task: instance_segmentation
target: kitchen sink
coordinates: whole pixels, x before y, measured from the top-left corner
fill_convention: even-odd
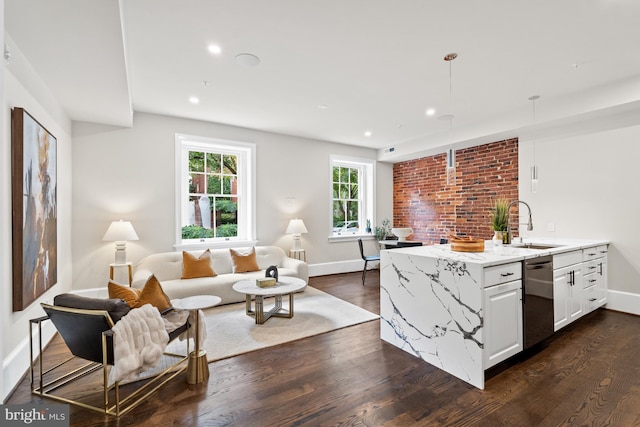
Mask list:
[[[543,250],[556,248],[562,246],[562,245],[541,244],[531,243],[527,243],[523,244],[513,245],[514,247],[530,249],[534,249]]]

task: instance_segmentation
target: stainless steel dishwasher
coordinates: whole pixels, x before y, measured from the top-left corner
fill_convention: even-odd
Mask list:
[[[538,343],[553,334],[554,330],[553,273],[553,259],[551,255],[530,259],[526,259],[524,263],[523,308],[524,348],[526,349]]]

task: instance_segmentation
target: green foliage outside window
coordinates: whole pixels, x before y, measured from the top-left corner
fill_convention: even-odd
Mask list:
[[[333,180],[332,184],[333,192],[333,222],[334,232],[345,232],[354,233],[360,230],[359,217],[360,204],[359,197],[359,169],[341,166],[335,166],[333,169]]]
[[[182,239],[196,239],[238,236],[237,212],[238,208],[237,181],[238,157],[234,155],[196,151],[190,151],[188,155],[189,167],[189,180],[188,185],[190,203],[194,203],[194,209],[201,209],[200,205],[194,201],[206,196],[209,200],[209,213],[207,217],[200,210],[195,216],[195,223],[182,227]],[[211,224],[201,224],[203,218],[211,218]]]

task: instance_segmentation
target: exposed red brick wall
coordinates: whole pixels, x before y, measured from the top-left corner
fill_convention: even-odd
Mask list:
[[[446,154],[442,154],[394,164],[393,171],[394,196],[393,201],[393,227],[411,227],[414,232],[410,239],[430,243],[438,243],[441,237],[447,238],[450,232],[489,240],[493,235],[491,224],[491,212],[495,198],[518,199],[518,142],[516,138],[464,149],[456,150],[456,179],[454,185],[446,185]],[[517,236],[518,210],[515,205],[511,210],[512,220],[512,228]]]

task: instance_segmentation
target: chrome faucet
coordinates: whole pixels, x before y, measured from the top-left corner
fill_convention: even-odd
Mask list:
[[[528,232],[533,230],[531,208],[526,202],[518,200],[513,200],[515,201],[510,202],[507,209],[507,226],[505,244],[511,244],[511,240],[512,238],[511,234],[510,215],[510,210],[513,205],[520,203],[524,204],[527,208],[529,217],[527,227]]]

